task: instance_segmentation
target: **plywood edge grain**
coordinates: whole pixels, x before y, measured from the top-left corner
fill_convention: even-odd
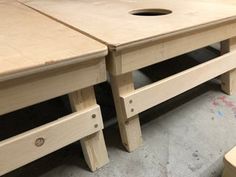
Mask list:
[[[107,46],[76,31],[41,14],[19,2],[12,0],[2,0],[0,4],[1,17],[5,19],[0,22],[1,29],[0,44],[1,42],[0,55],[0,82],[3,81],[20,77],[51,69],[65,66],[69,64],[74,64],[106,56],[108,52],[107,50]]]
[[[21,70],[12,70],[11,72],[1,73],[0,76],[0,82],[12,79],[16,79],[17,78],[22,77],[33,74],[50,70],[73,64],[81,63],[85,61],[96,59],[100,57],[104,57],[104,59],[108,52],[106,48],[105,47],[103,51],[92,52],[94,53],[84,55],[82,56],[69,59],[62,60],[62,61],[47,63],[32,67],[24,68],[19,69]]]
[[[214,21],[213,22],[200,25],[184,29],[185,30],[178,30],[174,32],[163,34],[140,40],[134,41],[128,43],[120,44],[109,44],[108,46],[109,50],[116,51],[120,51],[125,49],[132,48],[142,45],[148,45],[148,43],[159,42],[157,41],[162,40],[168,38],[175,37],[175,36],[187,33],[194,32],[194,31],[203,29],[212,28],[216,26],[218,26],[231,23],[236,23],[236,16],[234,16],[220,20]]]

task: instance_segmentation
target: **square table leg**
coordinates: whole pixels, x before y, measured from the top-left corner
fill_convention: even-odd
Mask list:
[[[222,86],[221,86],[223,91],[227,94],[231,95],[235,93],[236,93],[236,69],[234,69],[226,73],[221,76]],[[224,54],[236,50],[236,38],[234,38],[221,42],[221,54]],[[236,58],[235,59],[236,61]]]
[[[115,104],[117,113],[117,116],[122,142],[126,149],[130,152],[131,152],[138,148],[142,143],[142,137],[140,124],[138,115],[133,116],[133,117],[128,119],[126,115],[124,110],[122,110],[120,96],[121,96],[134,90],[134,85],[133,81],[132,72],[116,76],[110,75],[111,85]]]
[[[236,165],[235,167],[236,161],[236,157],[235,159],[236,153],[236,147],[233,148],[228,152],[225,154],[224,159],[224,168],[223,172],[222,177],[235,177],[236,171]]]
[[[235,168],[233,171],[233,167],[225,167],[223,172],[222,177],[234,177],[235,175]]]
[[[103,166],[109,162],[107,151],[106,147],[102,130],[99,131],[80,140],[80,141],[85,159],[88,165],[92,171],[94,171],[99,168]],[[69,95],[71,106],[73,111],[81,111],[92,106],[96,105],[96,101],[95,94],[92,86],[84,89],[74,92]],[[96,119],[96,114],[92,115],[92,118]]]

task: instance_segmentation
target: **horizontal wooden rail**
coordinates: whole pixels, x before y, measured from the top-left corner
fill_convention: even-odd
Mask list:
[[[105,58],[100,58],[92,60],[86,62],[54,69],[54,70],[47,71],[16,79],[0,82],[0,115],[2,115],[13,111],[45,101],[59,96],[73,92],[77,90],[85,88],[102,82],[106,80]]]
[[[46,155],[59,149],[80,139],[84,137],[92,134],[102,129],[103,129],[102,116],[101,118],[100,106],[96,105],[80,112],[76,112],[52,122],[31,130],[0,142],[0,176],[6,173],[24,165]]]
[[[125,95],[121,95],[122,105],[125,112],[128,118],[129,118],[156,105],[161,103],[192,88],[211,79],[224,73],[235,68],[236,68],[236,52],[231,52],[221,56],[217,58],[201,64],[169,77],[159,81],[136,90]]]
[[[235,36],[236,23],[234,21],[226,23],[220,25],[214,26],[209,27],[192,31],[185,32],[181,31],[182,33],[169,38],[167,37],[163,38],[163,40],[159,40],[156,42],[150,42],[149,44],[136,46],[136,47],[124,49],[121,53],[119,57],[114,54],[109,55],[108,66],[108,71],[114,75],[118,75],[134,71],[141,68],[146,67],[183,54],[191,51],[196,50],[209,45],[231,38]],[[188,42],[193,41],[195,42]]]

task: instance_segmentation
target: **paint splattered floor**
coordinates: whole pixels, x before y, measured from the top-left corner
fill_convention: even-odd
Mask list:
[[[144,142],[143,146],[133,153],[129,153],[125,152],[121,144],[117,125],[115,119],[110,118],[115,116],[114,107],[110,106],[112,102],[111,97],[111,92],[108,84],[99,85],[96,89],[99,103],[102,105],[104,120],[107,127],[104,132],[110,159],[110,163],[103,168],[93,173],[89,172],[82,155],[79,143],[76,143],[36,161],[3,177],[106,177],[220,177],[223,167],[223,155],[236,144],[236,96],[227,96],[220,91],[218,80],[212,80],[193,89],[153,108],[141,114],[142,129]],[[45,121],[50,121],[49,117],[53,117],[53,113],[60,115],[66,114],[70,111],[66,103],[68,99],[63,97],[63,99],[59,98],[49,102],[38,105],[38,108],[34,107],[24,113],[15,113],[4,117],[4,119],[18,115],[25,117],[42,118],[39,113],[44,112]],[[143,72],[135,73],[136,87],[152,82],[153,80],[150,76],[154,74],[143,74]],[[31,127],[34,121],[29,118]],[[199,54],[206,56],[206,51]],[[156,75],[157,69],[152,72]],[[1,130],[6,130],[3,125]],[[20,125],[19,118],[17,124]]]

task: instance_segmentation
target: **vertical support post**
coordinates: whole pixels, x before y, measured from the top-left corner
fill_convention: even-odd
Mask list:
[[[109,162],[107,151],[106,147],[102,130],[99,131],[80,140],[80,141],[85,159],[91,171],[94,171],[99,168],[103,166]],[[95,95],[93,88],[94,87],[89,87],[69,94],[69,97],[71,105],[73,111],[80,111],[96,104],[96,100]]]
[[[230,167],[229,168],[230,164],[225,164],[225,166],[223,172],[222,177],[234,177],[235,175],[235,169],[232,169],[235,167]]]
[[[126,149],[130,152],[134,151],[136,149],[142,144],[142,137],[140,124],[139,120],[139,116],[137,115],[134,116],[128,120],[123,109],[122,110],[120,96],[123,94],[128,93],[134,90],[134,85],[133,80],[132,73],[127,73],[120,75],[116,76],[110,75],[112,91],[116,108],[117,116],[122,142]]]
[[[230,71],[221,75],[221,79],[222,83],[221,87],[224,92],[229,95],[236,93],[236,69],[234,69]],[[221,54],[224,54],[230,52],[234,50],[236,50],[236,38],[234,38],[224,41],[221,42]],[[235,59],[236,61],[236,58]]]

